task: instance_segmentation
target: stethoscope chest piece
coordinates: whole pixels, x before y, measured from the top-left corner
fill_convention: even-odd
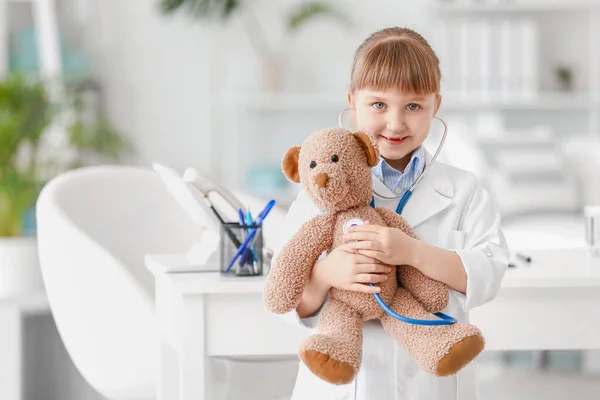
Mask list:
[[[350,228],[354,226],[360,226],[365,225],[364,221],[362,219],[358,218],[351,218],[344,223],[343,228],[343,233],[346,234],[348,233]]]

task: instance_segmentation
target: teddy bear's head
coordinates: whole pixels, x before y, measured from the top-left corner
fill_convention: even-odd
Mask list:
[[[301,146],[294,146],[287,151],[283,159],[282,168],[286,176],[290,181],[303,184],[304,190],[315,205],[324,211],[336,212],[362,205],[368,205],[372,195],[372,181],[371,168],[377,164],[379,159],[379,154],[374,141],[369,135],[363,132],[354,133],[342,128],[332,128],[318,131],[309,136]]]

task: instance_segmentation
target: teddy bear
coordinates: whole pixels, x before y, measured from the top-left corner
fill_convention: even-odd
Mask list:
[[[275,314],[284,314],[296,309],[315,263],[323,252],[329,252],[343,243],[343,227],[348,220],[356,218],[380,225],[399,229],[412,237],[417,238],[413,230],[399,214],[384,208],[375,208],[370,205],[372,194],[372,167],[378,164],[379,156],[375,141],[366,132],[352,132],[342,128],[331,128],[317,131],[308,137],[301,146],[294,146],[285,153],[282,164],[283,173],[292,182],[301,183],[307,196],[322,212],[303,224],[291,239],[284,244],[265,280],[264,301],[268,309]],[[384,329],[398,341],[426,372],[439,376],[448,376],[456,373],[476,357],[484,349],[484,338],[475,325],[459,323],[444,325],[421,325],[404,322],[389,316],[371,294],[332,288],[318,316],[316,333],[308,336],[300,346],[299,357],[312,372],[325,381],[337,385],[350,383],[359,371],[362,359],[363,323],[368,320],[379,319]],[[400,315],[417,319],[435,319],[432,314],[443,309],[448,303],[448,286],[426,276],[410,265],[392,266],[394,279],[388,279],[379,284],[381,299]]]

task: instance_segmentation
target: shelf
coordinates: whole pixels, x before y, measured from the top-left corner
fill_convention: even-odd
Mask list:
[[[599,8],[600,4],[589,1],[564,1],[554,0],[529,2],[527,1],[516,2],[516,0],[508,1],[504,4],[499,2],[487,4],[483,1],[470,0],[454,1],[447,0],[444,5],[440,0],[438,4],[433,6],[434,10],[440,13],[453,14],[486,13],[513,12],[546,12],[569,11],[582,11]]]
[[[541,93],[529,99],[516,97],[514,98],[493,98],[485,99],[477,95],[473,95],[472,99],[456,95],[444,95],[441,110],[448,110],[453,111],[463,109],[494,109],[515,110],[520,108],[530,110],[550,111],[573,110],[581,110],[585,111],[599,106],[600,102],[588,93],[584,92],[580,93],[575,92],[571,93],[549,92],[545,93]]]
[[[346,92],[340,91],[341,92],[301,93],[260,93],[256,94],[250,93],[234,94],[230,94],[222,96],[221,101],[225,104],[238,108],[250,110],[278,111],[285,110],[293,111],[294,110],[335,110],[340,111],[347,106],[346,96]]]
[[[600,106],[600,96],[594,97],[591,93],[583,92],[564,93],[560,92],[542,92],[529,99],[516,97],[512,98],[492,97],[486,99],[475,93],[471,96],[466,97],[456,93],[442,93],[443,97],[442,110],[451,110],[475,108],[512,109],[522,108],[533,110],[586,110]],[[253,112],[268,111],[312,111],[339,112],[347,106],[344,95],[339,93],[281,93],[279,94],[249,94],[231,95],[223,97],[222,101],[235,108]]]

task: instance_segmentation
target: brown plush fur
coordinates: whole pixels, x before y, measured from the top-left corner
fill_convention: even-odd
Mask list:
[[[334,128],[319,131],[310,136],[300,147],[296,146],[286,152],[282,166],[285,174],[292,182],[301,182],[308,196],[324,213],[304,223],[294,237],[284,245],[266,280],[264,300],[270,311],[281,314],[295,310],[301,299],[303,290],[310,278],[313,265],[323,251],[330,251],[343,243],[343,225],[348,219],[357,217],[374,223],[399,229],[416,238],[415,234],[402,217],[390,210],[370,207],[372,184],[371,167],[377,164],[379,155],[373,140],[365,132],[352,133],[343,129]],[[333,384],[345,384],[354,379],[362,363],[363,321],[379,318],[384,329],[392,335],[427,372],[439,376],[453,375],[483,351],[484,341],[479,329],[472,325],[457,323],[452,325],[428,326],[410,324],[396,320],[385,313],[372,294],[333,289],[318,318],[319,333],[308,337],[301,346],[300,356],[312,373]],[[430,313],[442,310],[448,302],[448,290],[445,285],[429,278],[411,266],[396,266],[396,279],[388,279],[380,285],[382,299],[396,312],[410,318],[426,319],[437,318]]]

